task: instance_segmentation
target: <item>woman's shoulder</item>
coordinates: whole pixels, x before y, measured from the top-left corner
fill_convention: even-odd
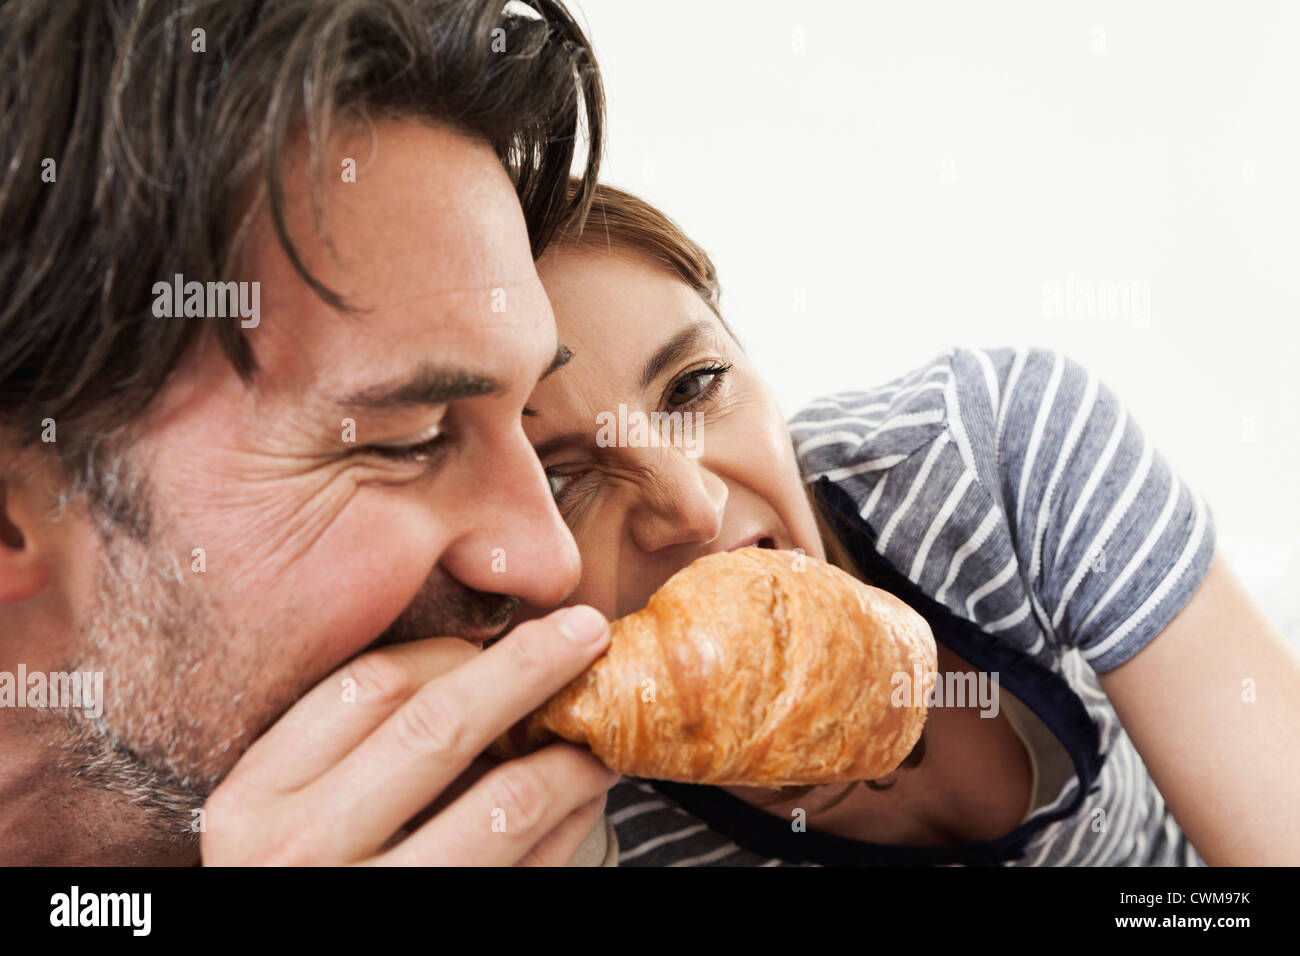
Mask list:
[[[996,425],[1005,422],[1014,392],[1015,413],[1034,412],[1044,402],[1053,402],[1059,391],[1053,383],[1066,379],[1072,388],[1091,376],[1088,370],[1056,349],[1036,346],[970,347],[952,346],[918,366],[874,387],[833,392],[808,403],[790,419],[789,426],[804,474],[815,478],[828,473],[833,478],[891,468],[951,431],[966,465],[985,481],[994,481],[989,458],[996,453]]]
[[[838,391],[809,402],[789,420],[789,427],[803,473],[813,478],[828,473],[833,479],[841,469],[865,466],[865,470],[884,470],[904,459],[945,431],[949,406],[944,392],[953,378],[953,360],[958,350],[950,349],[922,365],[872,388]]]
[[[879,412],[898,407],[919,399],[923,405],[934,406],[936,394],[942,400],[940,392],[943,381],[950,375],[953,361],[959,350],[950,348],[925,362],[887,380],[864,388],[846,388],[822,395],[803,406],[791,419],[791,424],[809,422],[823,422],[835,417],[855,418],[866,417],[878,417]]]

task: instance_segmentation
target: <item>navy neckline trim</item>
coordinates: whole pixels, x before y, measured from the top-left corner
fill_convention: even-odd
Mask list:
[[[1029,707],[1064,745],[1074,765],[1077,788],[1071,803],[1051,813],[1038,813],[1001,838],[991,841],[972,841],[950,846],[904,846],[870,843],[811,829],[796,834],[788,821],[753,806],[716,787],[655,780],[648,783],[748,851],[793,862],[814,862],[826,865],[930,865],[946,863],[995,866],[1022,856],[1028,840],[1046,825],[1077,813],[1104,763],[1098,728],[1075,692],[1063,678],[996,635],[988,633],[927,596],[873,548],[877,534],[861,516],[851,496],[824,476],[816,486],[817,496],[836,533],[873,585],[900,597],[926,619],[937,639],[980,670],[999,673],[999,683]]]

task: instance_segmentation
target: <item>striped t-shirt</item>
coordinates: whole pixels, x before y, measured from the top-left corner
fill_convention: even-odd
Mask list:
[[[812,403],[789,424],[806,482],[834,483],[870,532],[870,547],[918,589],[984,639],[1059,676],[1076,710],[1095,726],[1101,763],[1083,796],[1073,771],[1056,797],[1035,809],[1024,826],[1034,833],[1007,865],[1204,865],[1175,822],[1096,679],[1134,656],[1172,620],[1195,592],[1210,565],[1216,543],[1212,515],[1202,498],[1178,478],[1110,389],[1081,365],[1055,350],[954,348],[912,372],[873,389],[841,393]],[[781,856],[752,852],[686,810],[647,781],[625,778],[608,794],[607,813],[619,839],[619,865],[785,865]]]

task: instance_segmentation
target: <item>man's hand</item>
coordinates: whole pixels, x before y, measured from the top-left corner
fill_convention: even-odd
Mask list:
[[[619,778],[584,750],[566,743],[553,744],[527,756],[493,766],[474,759],[502,732],[548,699],[603,653],[609,642],[609,623],[592,608],[578,605],[526,623],[484,651],[456,638],[439,638],[386,647],[361,656],[308,692],[247,752],[207,802],[201,849],[204,864],[562,865],[572,858],[603,809],[605,793]],[[402,828],[446,792],[456,795],[408,834]],[[458,794],[454,785],[474,761],[479,776]],[[348,686],[356,690],[352,703],[345,699]]]

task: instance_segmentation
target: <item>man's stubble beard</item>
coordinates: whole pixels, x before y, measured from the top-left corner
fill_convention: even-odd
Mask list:
[[[176,550],[163,544],[156,520],[150,522],[150,542],[142,542],[101,511],[94,516],[100,552],[93,605],[71,661],[62,669],[104,672],[102,716],[90,720],[74,709],[44,711],[53,718],[59,773],[76,794],[70,802],[93,817],[108,814],[136,830],[142,855],[198,844],[202,819],[198,811],[237,757],[251,743],[252,733],[269,715],[264,701],[253,715],[246,697],[250,661],[233,661],[231,637],[197,585],[184,576],[196,573],[182,566]],[[106,845],[123,835],[104,833]],[[264,645],[250,640],[243,653]]]
[[[304,677],[300,668],[285,667],[285,677],[270,687],[256,679],[275,663],[265,652],[276,645],[274,634],[236,635],[195,583],[200,574],[181,562],[191,554],[160,521],[148,481],[139,473],[116,486],[133,500],[89,507],[101,550],[93,608],[72,660],[59,669],[104,672],[103,716],[91,720],[75,710],[40,710],[58,760],[63,807],[74,810],[89,832],[98,833],[90,821],[105,814],[129,821],[140,857],[198,847],[202,817],[198,810],[251,744],[288,710],[300,696],[344,662],[323,662],[318,672]],[[368,648],[507,624],[518,599],[468,589],[436,569],[414,600]],[[106,849],[120,839],[106,832],[96,837]]]

